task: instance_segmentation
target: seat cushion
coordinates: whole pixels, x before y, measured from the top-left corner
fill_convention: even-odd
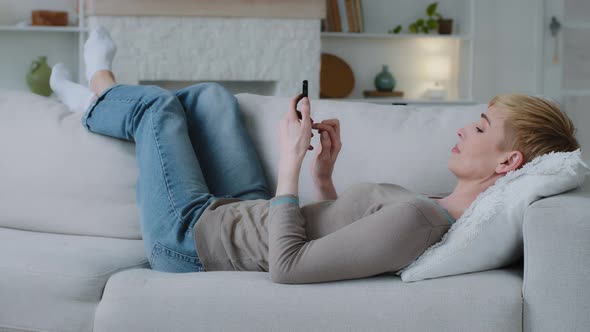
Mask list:
[[[85,236],[64,235],[0,228],[0,330],[11,329],[54,331],[91,331],[96,307],[101,298],[105,284],[111,275],[122,270],[137,267],[149,267],[141,240],[132,240]]]
[[[394,274],[384,274],[370,278],[311,284],[272,284],[267,272],[246,272],[220,271],[174,274],[145,269],[136,269],[120,272],[110,278],[96,313],[94,331],[284,331],[522,331],[522,263],[508,268],[428,280],[407,284]]]

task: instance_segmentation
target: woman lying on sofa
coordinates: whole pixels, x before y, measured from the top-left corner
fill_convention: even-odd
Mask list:
[[[338,197],[332,183],[332,172],[341,147],[339,122],[336,118],[314,123],[310,116],[310,103],[306,97],[301,100],[302,121],[297,117],[296,109],[300,96],[294,97],[280,122],[280,155],[278,184],[274,198],[266,182],[259,159],[241,117],[236,98],[219,85],[208,83],[198,84],[173,92],[153,86],[117,84],[110,68],[116,48],[105,28],[93,30],[85,46],[86,73],[91,89],[71,82],[63,65],[58,63],[53,69],[50,85],[59,98],[73,111],[84,112],[82,123],[91,132],[135,142],[139,173],[137,193],[144,247],[152,269],[169,272],[186,272],[232,270],[270,272],[272,281],[280,283],[308,283],[367,277],[404,268],[440,239],[478,196],[502,176],[540,155],[553,151],[575,151],[578,147],[572,122],[554,103],[541,98],[523,95],[505,95],[494,97],[479,121],[457,130],[459,141],[452,152],[447,166],[459,181],[452,193],[445,197],[426,197],[394,184],[362,183],[349,188]],[[322,135],[312,163],[312,173],[321,201],[300,207],[298,197],[298,184],[302,162],[310,146],[313,129]]]

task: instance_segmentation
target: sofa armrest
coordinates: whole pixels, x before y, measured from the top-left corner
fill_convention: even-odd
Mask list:
[[[590,325],[590,255],[590,191],[582,188],[536,201],[528,207],[524,217],[523,232],[524,243],[523,310],[523,331],[586,331]]]

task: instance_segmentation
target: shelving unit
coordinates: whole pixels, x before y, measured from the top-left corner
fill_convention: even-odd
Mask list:
[[[408,33],[392,34],[384,32],[400,23],[405,29],[408,18],[422,12],[429,3],[420,0],[409,2],[399,0],[376,3],[367,1],[363,3],[364,19],[366,28],[364,33],[335,32],[321,32],[322,53],[331,53],[341,58],[351,66],[355,76],[355,88],[345,101],[360,101],[384,104],[390,101],[386,98],[363,98],[362,91],[374,89],[373,80],[383,65],[387,65],[397,81],[396,89],[406,92],[405,97],[395,101],[416,104],[473,104],[473,79],[475,20],[475,0],[453,0],[439,4],[439,10],[444,5],[455,21],[454,34],[449,35],[429,34],[412,34]],[[419,91],[425,91],[428,80],[424,79],[423,66],[419,59],[422,56],[435,55],[439,52],[451,59],[451,76],[446,83],[450,98],[446,100],[432,100],[424,98]]]
[[[10,25],[0,22],[0,45],[4,43],[10,44],[11,48],[18,48],[23,50],[23,53],[30,52],[39,52],[34,54],[38,56],[48,53],[61,55],[64,59],[54,56],[51,60],[50,65],[60,61],[66,61],[67,58],[75,61],[68,61],[70,65],[76,66],[77,70],[77,82],[85,82],[83,54],[83,48],[86,37],[87,29],[84,15],[78,15],[77,25],[67,26],[54,26]],[[8,64],[10,70],[2,70],[6,80],[19,80],[24,79],[28,67],[23,68],[22,61],[25,61],[20,58],[4,58],[3,61]],[[85,0],[76,0],[78,5],[79,12],[83,14],[84,10]],[[55,41],[56,47],[50,47],[51,41]],[[24,87],[24,83],[20,84],[16,84],[19,88]],[[77,55],[72,59],[72,53],[77,52]],[[18,39],[18,43],[10,42]],[[42,44],[37,47],[33,44]],[[69,37],[73,34],[73,38]]]

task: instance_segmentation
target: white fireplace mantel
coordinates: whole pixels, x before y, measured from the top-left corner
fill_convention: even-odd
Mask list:
[[[325,0],[217,0],[213,1],[175,0],[165,1],[139,0],[86,0],[85,12],[88,16],[89,29],[101,24],[109,30],[118,48],[113,67],[117,80],[122,83],[137,84],[144,82],[194,82],[211,81],[238,82],[242,87],[256,84],[273,87],[268,94],[282,96],[292,96],[300,92],[302,80],[309,80],[309,96],[319,98],[319,80],[321,49],[321,20],[325,15]]]
[[[113,63],[113,70],[119,83],[138,84],[143,81],[256,81],[273,82],[275,89],[270,94],[280,96],[292,96],[300,92],[302,80],[309,80],[309,95],[313,98],[319,98],[319,81],[321,50],[320,32],[321,28],[321,19],[303,19],[199,17],[147,16],[90,16],[88,20],[89,29],[101,24],[109,30],[117,46],[117,54]]]

